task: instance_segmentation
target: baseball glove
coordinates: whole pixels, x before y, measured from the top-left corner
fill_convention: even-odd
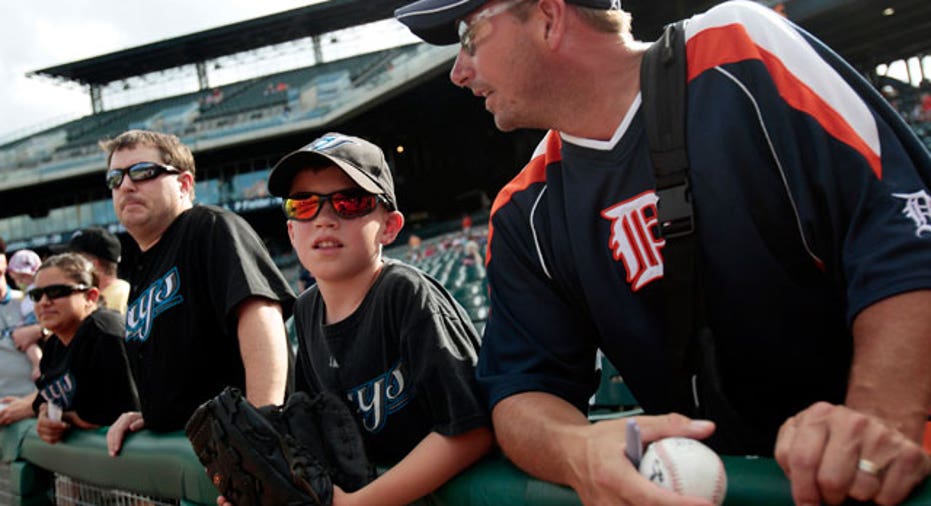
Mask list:
[[[268,406],[259,409],[280,433],[292,436],[298,445],[303,448],[325,466],[333,483],[346,492],[356,491],[373,480],[376,475],[375,467],[368,460],[361,435],[356,421],[345,402],[334,394],[327,392],[318,393],[312,398],[304,392],[295,392],[282,407]]]
[[[216,487],[225,498],[237,506],[263,506],[308,504],[329,506],[332,501],[332,485],[326,465],[288,434],[281,434],[265,415],[250,404],[237,389],[228,387],[221,393],[198,408],[187,422],[185,432],[195,452]]]

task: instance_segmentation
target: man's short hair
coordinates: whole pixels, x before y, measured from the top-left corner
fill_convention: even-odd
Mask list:
[[[629,34],[631,30],[631,13],[618,9],[602,9],[583,6],[570,3],[566,3],[568,7],[576,10],[583,22],[590,27],[600,32]],[[529,18],[531,9],[536,2],[523,2],[515,7],[513,11],[514,15],[521,21],[525,21]]]
[[[108,168],[114,152],[126,149],[130,149],[140,146],[150,146],[156,148],[160,153],[162,158],[161,162],[183,171],[195,174],[195,164],[193,155],[190,149],[182,143],[178,137],[174,135],[144,130],[129,130],[112,139],[107,139],[100,141],[99,145],[107,154],[107,162]]]
[[[109,277],[117,277],[118,265],[117,263],[86,252],[81,252],[80,254],[86,257],[91,258],[96,261],[97,271]]]
[[[632,17],[630,13],[619,9],[605,10],[573,5],[569,7],[576,9],[584,23],[598,31],[608,33],[613,33],[630,34],[632,25]]]

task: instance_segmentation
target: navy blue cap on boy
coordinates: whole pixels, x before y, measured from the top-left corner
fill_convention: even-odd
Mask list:
[[[439,45],[447,45],[459,42],[459,36],[457,31],[456,22],[482,6],[489,0],[419,0],[395,10],[395,17],[404,24],[416,35],[428,43]],[[565,0],[569,3],[585,7],[608,10],[620,8],[620,0]]]
[[[340,168],[360,187],[371,194],[382,195],[390,204],[393,209],[397,209],[397,203],[392,175],[382,150],[374,144],[361,138],[330,132],[316,139],[305,146],[282,157],[274,167],[269,176],[267,185],[270,195],[288,197],[292,181],[297,172],[308,167],[315,167],[332,164]]]

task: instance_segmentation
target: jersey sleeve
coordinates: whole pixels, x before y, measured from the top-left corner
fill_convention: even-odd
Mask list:
[[[310,353],[308,330],[313,323],[310,309],[312,305],[317,288],[313,287],[300,294],[294,304],[294,327],[298,343],[294,374],[294,386],[295,392],[305,392],[312,396],[318,393],[319,388],[315,381],[312,381],[313,369]]]
[[[90,317],[98,320],[91,323],[84,345],[84,351],[74,359],[86,362],[79,365],[87,384],[79,385],[74,407],[80,417],[88,422],[99,425],[108,425],[113,423],[122,413],[140,409],[137,395],[122,337],[119,329],[123,328],[119,314],[108,310],[101,310]],[[78,364],[72,366],[78,368]]]
[[[402,359],[412,370],[411,376],[416,392],[416,401],[423,404],[426,412],[432,416],[432,430],[446,436],[454,436],[482,426],[491,426],[475,378],[475,366],[480,338],[465,313],[447,292],[437,284],[423,286],[423,293],[415,294],[406,304],[405,315],[400,338]]]
[[[779,182],[763,190],[781,193],[792,229],[782,239],[801,245],[811,263],[829,279],[846,302],[847,325],[866,307],[889,296],[914,290],[931,288],[931,199],[927,188],[931,177],[931,157],[902,119],[865,79],[825,45],[764,7],[747,2],[731,2],[692,20],[687,29],[690,114],[705,119],[717,116],[731,125],[689,124],[691,163],[724,168],[751,180],[756,170],[775,171]],[[745,196],[753,202],[767,200],[752,189]],[[764,152],[747,153],[747,145],[765,146]],[[765,167],[753,167],[754,156],[766,158]],[[758,223],[767,224],[765,213],[758,207]],[[762,136],[761,142],[752,142],[748,135]],[[773,245],[772,251],[784,250],[785,246]]]
[[[240,217],[232,213],[214,213],[211,225],[213,230],[205,236],[207,259],[204,263],[209,271],[209,283],[218,300],[223,302],[221,309],[227,318],[234,317],[233,310],[245,299],[251,297],[260,297],[279,302],[285,319],[290,316],[294,299],[292,290],[272,260],[261,240],[249,224]]]
[[[546,162],[543,156],[535,158],[514,181],[499,193],[492,211],[487,266],[490,296],[490,311],[484,332],[477,373],[478,380],[487,396],[490,409],[507,396],[529,391],[547,392],[568,401],[584,412],[589,398],[597,387],[595,367],[596,334],[589,319],[583,318],[567,299],[570,288],[551,277],[552,273],[535,242],[540,239],[534,232],[535,227],[548,228],[542,223],[547,217],[533,214],[534,205],[546,190],[544,176]]]

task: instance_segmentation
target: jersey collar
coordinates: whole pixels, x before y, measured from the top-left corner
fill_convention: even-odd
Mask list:
[[[627,131],[641,105],[641,94],[638,93],[624,117],[621,120],[611,139],[604,141],[600,140],[583,138],[564,133],[560,133],[561,138],[566,142],[586,148],[604,151],[609,151],[615,148],[620,140]]]

